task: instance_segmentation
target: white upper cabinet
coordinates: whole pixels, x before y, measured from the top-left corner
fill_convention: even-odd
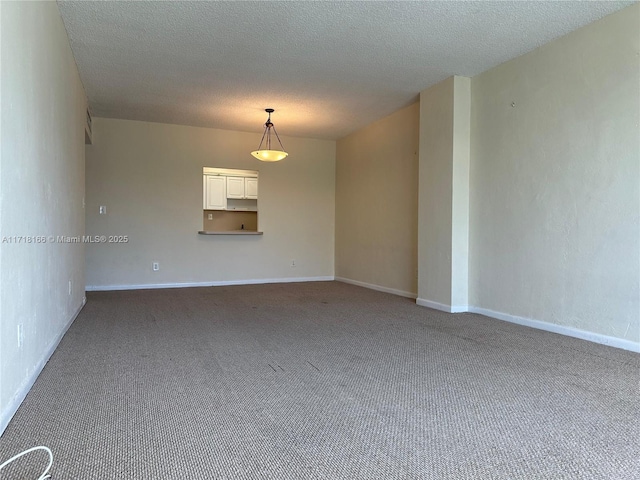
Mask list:
[[[250,199],[258,199],[258,178],[245,177],[245,198]]]
[[[249,177],[227,176],[227,198],[232,199],[258,199],[258,179],[255,177]]]
[[[242,199],[246,198],[245,195],[245,177],[238,177],[230,176],[226,177],[227,189],[227,198]]]
[[[227,207],[227,191],[226,193],[227,186],[226,177],[213,175],[203,175],[203,209],[208,210],[225,210]]]
[[[253,211],[257,211],[258,185],[258,172],[249,170],[226,169],[209,167],[203,167],[203,210]]]

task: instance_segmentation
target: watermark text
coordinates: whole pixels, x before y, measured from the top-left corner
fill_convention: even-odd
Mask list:
[[[72,244],[76,243],[81,244],[120,243],[129,243],[129,235],[84,235],[80,236],[52,235],[15,235],[13,236],[3,236],[1,240],[1,244]]]

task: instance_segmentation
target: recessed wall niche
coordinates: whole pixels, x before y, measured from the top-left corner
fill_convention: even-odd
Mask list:
[[[258,230],[258,171],[204,167],[203,172],[203,230],[198,233],[207,234],[261,234]]]

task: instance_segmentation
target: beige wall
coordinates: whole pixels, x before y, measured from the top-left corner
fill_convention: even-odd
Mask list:
[[[418,304],[450,312],[466,311],[468,307],[469,213],[469,179],[471,100],[471,82],[469,78],[454,76],[420,92],[420,174],[418,214]]]
[[[208,232],[219,231],[224,231],[241,230],[243,225],[247,231],[258,231],[258,212],[231,211],[215,210],[203,210],[203,230]],[[211,219],[208,218],[211,214]]]
[[[640,252],[639,143],[640,73],[639,46],[640,5],[634,5],[472,79],[472,160],[471,165],[470,292],[472,304],[486,311],[534,320],[636,342],[640,341]]]
[[[94,118],[93,146],[87,147],[87,235],[127,235],[130,241],[125,244],[87,244],[87,288],[120,288],[161,285],[182,285],[298,279],[333,278],[334,272],[335,142],[287,137],[281,138],[290,155],[279,163],[261,163],[248,153],[260,142],[260,134],[112,119]],[[202,193],[202,167],[209,167],[259,170],[259,227],[263,236],[203,236],[196,233],[203,228]],[[107,207],[107,215],[98,215],[100,204]],[[160,262],[160,271],[152,272],[152,262]]]
[[[39,236],[45,243],[0,242],[0,431],[1,433],[84,302],[84,250],[81,244],[57,244],[48,240],[51,235],[77,236],[84,234],[84,136],[85,96],[70,49],[66,33],[55,2],[0,2],[1,62],[0,78],[2,106],[1,111],[0,208],[0,237]],[[18,346],[18,329],[23,331],[22,345]]]
[[[420,101],[419,212],[418,261],[418,304],[447,311],[466,311],[468,307],[468,258],[469,190],[470,140],[470,78],[455,75],[421,92]]]
[[[452,233],[451,256],[451,302],[452,310],[459,311],[466,311],[469,303],[468,294],[469,236],[469,184],[471,148],[470,144],[471,100],[471,79],[467,77],[455,76],[454,81],[453,116],[453,125],[452,192],[451,207],[452,205],[451,226]]]
[[[418,138],[419,104],[413,104],[342,139],[337,142],[336,193],[336,276],[342,279],[413,297],[417,291],[417,254]]]
[[[451,253],[452,231],[451,227],[453,186],[452,181],[452,170],[454,123],[454,77],[450,78],[420,93],[420,182],[419,205],[418,298],[423,302],[431,302],[431,306],[451,304]]]

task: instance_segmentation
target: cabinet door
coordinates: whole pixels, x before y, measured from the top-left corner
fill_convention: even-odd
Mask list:
[[[245,177],[245,198],[250,199],[258,199],[258,178]]]
[[[222,176],[208,175],[204,175],[204,203],[203,208],[206,210],[222,210],[226,209],[226,178]]]
[[[233,177],[229,176],[231,177],[226,177],[227,181],[227,198],[231,198],[240,199],[245,198],[245,186],[244,177]]]

